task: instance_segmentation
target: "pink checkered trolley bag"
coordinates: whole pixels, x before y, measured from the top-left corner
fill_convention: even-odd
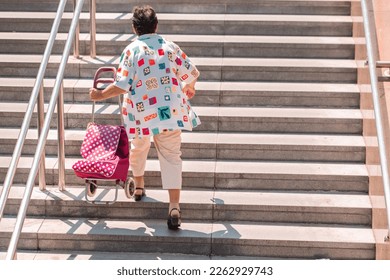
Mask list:
[[[93,102],[92,111],[92,122],[88,126],[80,151],[83,158],[75,163],[72,167],[76,175],[81,178],[85,179],[86,186],[85,195],[86,201],[90,203],[103,204],[112,204],[116,202],[118,195],[118,188],[121,187],[124,189],[126,197],[131,198],[134,193],[134,182],[132,178],[128,176],[129,164],[129,146],[127,134],[121,117],[121,125],[104,125],[95,123],[94,119],[95,111],[95,102]],[[96,193],[99,181],[110,181],[115,182],[115,196],[113,200],[107,201],[90,200],[89,197],[93,197]],[[105,85],[111,83],[115,80],[116,70],[114,67],[102,67],[97,70],[95,74],[93,87],[97,89],[99,84]],[[107,72],[112,73],[114,78],[99,78],[100,75]],[[121,99],[119,96],[119,112],[121,112]],[[104,188],[108,188],[106,185]]]

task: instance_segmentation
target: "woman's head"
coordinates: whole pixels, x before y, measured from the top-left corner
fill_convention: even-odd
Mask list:
[[[158,22],[156,14],[154,10],[151,6],[147,5],[145,6],[138,6],[134,7],[133,12],[133,16],[132,18],[134,30],[138,36],[140,36],[146,34],[155,33],[157,28],[157,24]]]

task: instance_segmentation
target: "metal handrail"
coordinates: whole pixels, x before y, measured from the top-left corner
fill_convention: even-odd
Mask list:
[[[43,115],[43,79],[55,40],[67,0],[62,0],[59,4],[48,41],[45,50],[42,60],[27,108],[16,145],[15,146],[12,158],[4,181],[3,188],[0,199],[0,222],[3,214],[5,206],[15,174],[16,170],[21,154],[22,149],[24,144],[34,110],[34,109],[38,96],[40,96],[40,101],[38,105],[38,115],[42,117]],[[38,130],[40,130],[42,123],[43,125],[42,119],[38,121]],[[45,170],[40,170],[40,177],[45,175],[41,173]],[[43,160],[42,165],[44,169]]]
[[[367,52],[369,72],[370,76],[373,100],[375,119],[376,126],[380,159],[381,168],[385,199],[386,209],[387,213],[388,231],[385,241],[389,241],[390,233],[390,189],[389,174],[386,148],[383,125],[381,115],[381,111],[379,94],[377,70],[377,63],[375,54],[373,48],[371,29],[367,4],[366,0],[361,0],[361,5],[363,18]]]
[[[17,244],[19,240],[31,196],[33,190],[35,178],[37,173],[41,155],[43,152],[50,127],[50,123],[53,116],[56,104],[61,90],[65,69],[69,56],[76,29],[82,8],[84,0],[79,0],[75,8],[73,17],[62,57],[49,104],[46,114],[44,123],[41,134],[39,138],[36,151],[26,185],[26,187],[16,221],[15,228],[12,235],[6,256],[6,260],[15,259]],[[60,141],[64,139],[57,139]]]

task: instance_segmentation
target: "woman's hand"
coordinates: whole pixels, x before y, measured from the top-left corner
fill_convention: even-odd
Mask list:
[[[188,99],[190,99],[194,97],[196,91],[194,87],[192,85],[188,84],[187,84],[183,87],[183,91],[186,95]]]
[[[90,88],[89,91],[90,99],[94,101],[99,101],[104,100],[109,98],[119,96],[120,94],[124,94],[127,92],[126,91],[112,84],[111,83],[108,87],[103,90],[96,89],[94,88]]]
[[[90,88],[89,91],[90,99],[93,101],[99,101],[104,99],[103,97],[102,90],[97,89],[93,88]]]

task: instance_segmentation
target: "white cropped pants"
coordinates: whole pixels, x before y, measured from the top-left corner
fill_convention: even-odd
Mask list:
[[[182,170],[181,147],[181,130],[175,130],[173,131],[167,131],[153,136],[154,144],[156,148],[160,165],[162,182],[163,189],[181,189],[182,183]],[[144,137],[142,138],[135,137],[131,142],[130,159],[130,166],[134,177],[144,176],[147,157],[151,146],[150,137]]]

